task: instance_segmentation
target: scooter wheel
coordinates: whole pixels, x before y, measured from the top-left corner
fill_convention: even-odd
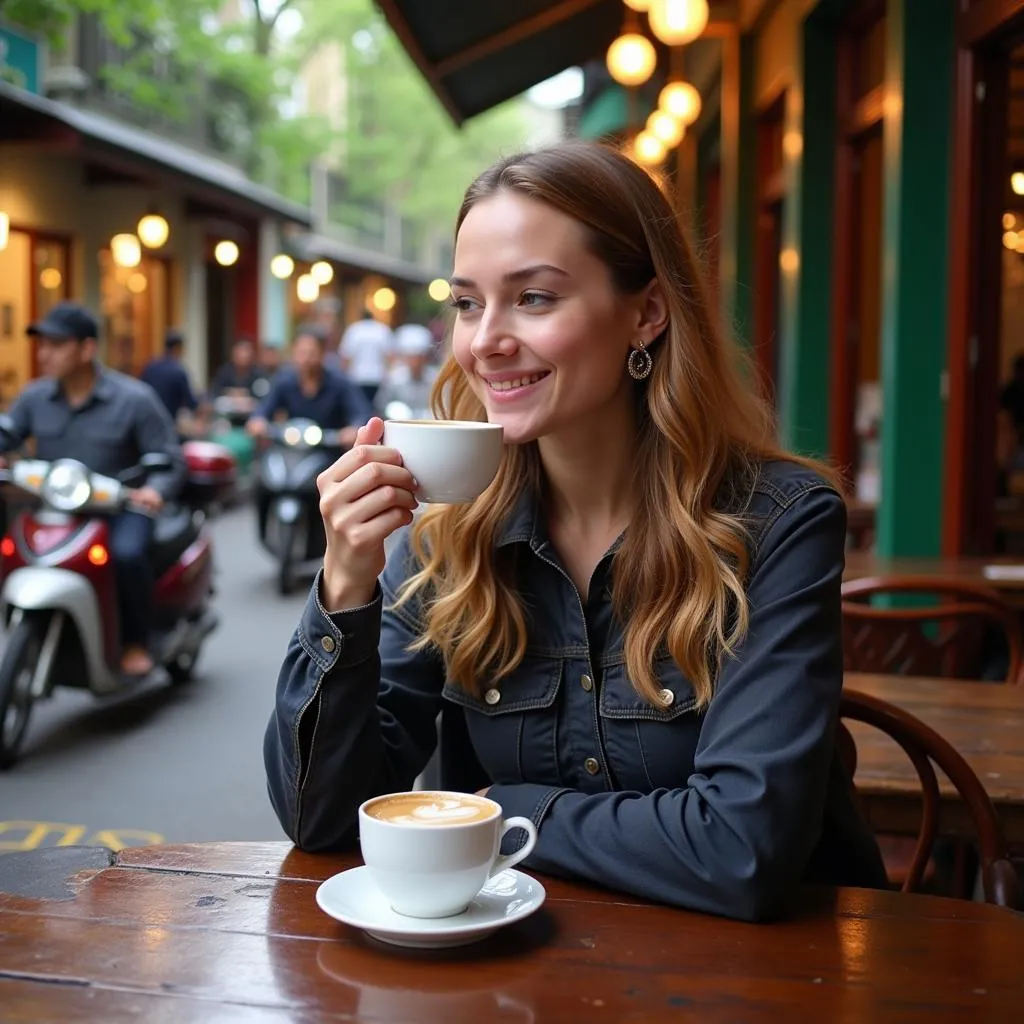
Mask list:
[[[182,654],[176,659],[165,666],[167,672],[173,685],[182,685],[191,681],[195,675],[195,671],[198,660],[198,651],[194,654]]]
[[[0,770],[9,768],[15,763],[26,733],[34,700],[30,693],[31,683],[42,649],[42,632],[38,623],[29,618],[22,618],[10,636],[0,666]]]

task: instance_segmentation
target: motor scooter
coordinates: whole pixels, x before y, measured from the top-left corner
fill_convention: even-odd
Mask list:
[[[278,592],[285,596],[292,592],[300,575],[314,575],[326,549],[326,539],[319,507],[317,476],[342,454],[345,448],[340,439],[341,431],[324,429],[308,419],[293,419],[281,424],[269,424],[265,438],[269,445],[260,459],[255,490],[259,540],[264,548],[278,560]]]
[[[249,394],[225,393],[214,399],[212,405],[213,416],[209,431],[209,439],[227,448],[232,454],[237,465],[237,478],[235,491],[232,495],[232,504],[247,497],[251,493],[254,474],[255,442],[244,427],[256,408],[256,399]]]
[[[109,543],[109,517],[130,507],[129,492],[151,472],[168,468],[172,461],[163,454],[144,455],[138,466],[116,478],[95,474],[79,461],[23,459],[0,471],[0,483],[12,485],[37,500],[33,507],[21,511],[0,543],[0,618],[7,628],[7,641],[0,663],[0,768],[10,767],[18,756],[35,702],[49,698],[57,685],[87,690],[99,697],[120,693],[141,681],[120,674],[121,640],[115,574]],[[155,581],[152,606],[152,652],[157,665],[164,668],[174,684],[192,679],[203,643],[219,622],[210,604],[213,587],[213,552],[203,510],[189,507],[170,508],[156,517],[151,555]]]

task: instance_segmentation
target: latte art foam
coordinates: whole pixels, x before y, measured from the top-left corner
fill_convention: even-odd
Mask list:
[[[483,821],[495,816],[495,810],[489,803],[466,796],[446,794],[412,793],[383,798],[366,808],[366,813],[379,820],[402,825],[438,826],[462,824]]]

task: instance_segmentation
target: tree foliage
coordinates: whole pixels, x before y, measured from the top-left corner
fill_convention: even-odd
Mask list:
[[[105,84],[166,120],[185,122],[201,111],[209,118],[214,141],[243,161],[250,175],[302,201],[308,200],[308,163],[316,157],[327,157],[345,181],[352,200],[391,201],[408,217],[421,222],[450,221],[467,182],[498,155],[521,146],[528,128],[521,104],[513,101],[456,129],[370,0],[121,0],[0,0],[0,16],[59,41],[76,13],[95,14],[124,56],[104,71]],[[324,47],[333,47],[346,80],[344,108],[328,121],[304,111],[301,99],[302,68]]]

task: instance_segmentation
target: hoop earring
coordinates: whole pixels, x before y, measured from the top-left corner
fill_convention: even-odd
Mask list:
[[[627,360],[627,371],[632,378],[638,381],[646,379],[653,370],[653,359],[641,340],[638,349],[632,349]]]

